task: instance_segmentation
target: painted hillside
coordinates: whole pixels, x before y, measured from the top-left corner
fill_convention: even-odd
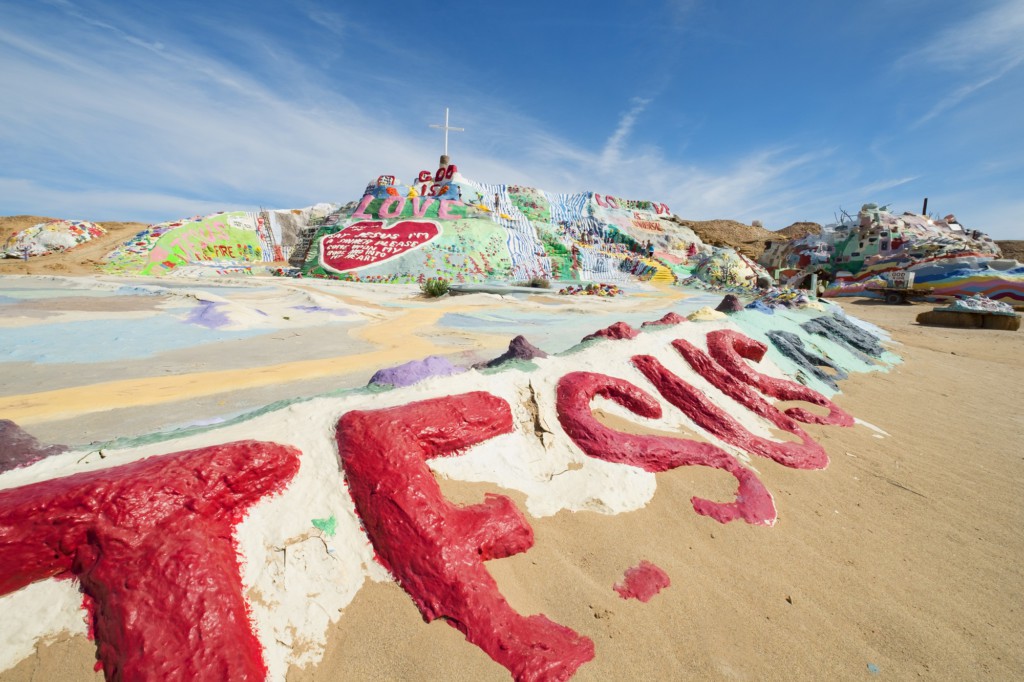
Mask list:
[[[796,239],[772,241],[758,260],[763,266],[796,283],[812,272],[835,283],[828,291],[827,295],[862,294],[883,286],[890,272],[903,271],[914,273],[914,287],[931,289],[936,295],[953,296],[984,295],[994,299],[1018,303],[1024,301],[1024,266],[1011,259],[1004,259],[997,244],[980,230],[964,228],[952,214],[941,220],[910,213],[899,215],[875,204],[864,204],[857,219],[825,227],[819,232]]]
[[[767,275],[749,254],[727,245],[709,245],[664,203],[624,198],[590,191],[562,194],[519,185],[480,183],[466,177],[444,158],[436,172],[420,171],[413,182],[404,183],[393,175],[382,175],[368,183],[361,198],[347,203],[322,203],[299,209],[224,212],[149,225],[106,254],[99,268],[106,274],[150,276],[207,277],[273,274],[377,283],[420,283],[435,277],[456,283],[555,281],[618,283],[640,280],[660,283],[695,282],[728,287],[751,287]]]
[[[330,204],[319,204],[303,209],[264,211],[245,211],[225,212],[151,225],[136,234],[106,256],[101,270],[109,274],[164,276],[245,275],[260,271],[265,264],[285,261],[298,243],[298,235],[311,222],[320,220],[337,207]]]
[[[69,250],[94,239],[105,235],[106,231],[102,226],[91,222],[74,220],[47,220],[14,232],[7,238],[0,252],[0,257],[9,258],[26,258],[42,256]]]
[[[461,174],[455,165],[443,165],[435,172],[421,171],[414,182],[404,183],[391,175],[383,175],[368,185],[361,200],[333,214],[317,229],[301,268],[305,276],[361,281],[407,283],[441,276],[454,282],[527,281],[533,278],[611,282],[639,279],[671,282],[679,275],[689,276],[696,255],[712,253],[691,230],[672,221],[669,206],[647,200],[631,200],[590,192],[556,194],[517,185],[477,183]]]

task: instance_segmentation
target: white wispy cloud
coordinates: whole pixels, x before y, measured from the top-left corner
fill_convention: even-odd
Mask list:
[[[1001,79],[1014,69],[1024,62],[1024,54],[1004,64],[1004,65],[993,73],[984,74],[978,79],[962,85],[951,92],[942,96],[926,113],[915,121],[910,127],[914,128],[919,127],[943,113],[955,107],[978,91]]]
[[[887,179],[861,186],[854,189],[851,191],[866,197],[870,197],[877,193],[905,185],[914,182],[923,176],[917,175],[892,179]]]
[[[924,114],[912,122],[911,128],[916,128],[953,109],[979,91],[1001,80],[1024,63],[1024,0],[1000,0],[969,17],[938,32],[896,61],[896,68],[903,70],[924,70],[946,74],[946,79],[960,79],[964,81],[941,96]]]
[[[692,15],[696,11],[700,4],[700,0],[666,0],[665,5],[670,25],[675,29],[679,29],[688,25]]]
[[[616,129],[606,142],[602,151],[600,163],[603,170],[609,170],[620,160],[623,144],[635,125],[638,117],[650,103],[650,99],[642,98],[633,98],[632,103],[632,108],[622,116]]]
[[[0,205],[16,200],[26,211],[101,215],[110,218],[171,219],[208,210],[267,205],[283,206],[354,199],[370,177],[380,172],[410,175],[434,162],[440,144],[413,115],[399,121],[398,127],[332,88],[324,86],[314,101],[292,99],[274,86],[185,42],[173,50],[155,50],[130,40],[106,44],[108,34],[126,31],[94,21],[72,42],[57,39],[45,44],[0,30],[0,57],[14,68],[0,72],[0,88],[11,95],[11,105],[0,110],[0,128],[19,140],[15,149],[24,159],[21,176],[0,170]],[[496,154],[455,138],[456,160],[471,177],[490,182],[519,182],[558,192],[591,189],[621,196],[666,201],[695,216],[734,215],[771,203],[771,196],[811,159],[786,148],[752,153],[717,172],[670,161],[656,148],[640,149],[628,142],[650,100],[637,97],[599,150],[581,148],[500,102],[478,99],[461,104],[461,111],[485,111],[486,129],[469,132],[484,140],[488,130],[510,131],[511,144]],[[90,41],[105,49],[91,51]]]
[[[23,198],[25,205],[39,207],[30,214],[42,214],[46,217],[98,221],[118,221],[125,220],[155,223],[201,215],[206,215],[220,211],[251,210],[258,208],[257,204],[203,200],[192,197],[144,191],[107,190],[92,188],[88,189],[55,191],[53,186],[39,184],[29,180],[0,178],[0,196],[17,196]],[[271,205],[264,208],[292,208],[292,206],[280,207]]]
[[[74,21],[71,2],[55,0],[71,20],[40,27],[28,20],[0,28],[0,89],[6,100],[0,111],[0,155],[9,161],[0,171],[0,213],[31,213],[99,220],[133,219],[154,222],[219,210],[298,207],[321,201],[347,201],[357,198],[366,182],[381,172],[407,178],[437,162],[442,137],[426,127],[439,116],[438,100],[429,85],[391,71],[376,81],[377,102],[398,101],[404,105],[378,109],[350,84],[303,67],[282,37],[271,33],[241,36],[223,30],[220,40],[269,48],[276,72],[247,68],[221,53],[204,49],[203,38],[135,26],[111,5],[91,22]],[[848,161],[831,145],[790,139],[711,162],[667,156],[658,146],[636,144],[634,138],[651,139],[659,124],[644,117],[652,99],[632,99],[611,134],[594,149],[574,142],[496,95],[463,86],[453,102],[453,123],[468,130],[452,136],[453,159],[468,176],[481,181],[525,184],[556,192],[596,191],[622,197],[661,201],[689,219],[727,218],[781,225],[806,216],[795,207],[821,205],[820,197],[835,195],[835,184],[863,185]],[[909,173],[873,184],[894,187],[914,179]],[[347,30],[342,16],[327,17],[337,30]]]
[[[309,2],[303,2],[298,5],[310,21],[325,29],[332,34],[338,37],[346,37],[347,22],[344,17],[340,14],[315,3]]]
[[[358,192],[365,182],[370,158],[388,166],[409,164],[420,153],[429,158],[422,143],[394,135],[341,96],[328,94],[315,103],[291,101],[233,66],[184,47],[175,54],[156,54],[128,41],[93,50],[88,40],[102,42],[106,27],[91,25],[93,32],[74,41],[33,42],[0,29],[0,57],[8,67],[0,71],[0,86],[9,99],[0,110],[0,124],[9,161],[0,176],[20,175],[33,181],[36,191],[0,193],[0,205],[42,198],[40,187],[50,185],[56,198],[70,185],[122,186],[126,196],[144,197],[132,189],[141,186],[172,188],[147,213],[177,197],[183,200],[178,212],[190,213],[216,199],[235,204],[247,201],[313,201]],[[91,197],[110,197],[110,192],[93,191]]]
[[[953,70],[969,68],[979,63],[989,64],[999,68],[1024,56],[1024,0],[999,0],[963,21],[945,28],[908,53],[897,62],[897,66],[906,67],[926,63]]]

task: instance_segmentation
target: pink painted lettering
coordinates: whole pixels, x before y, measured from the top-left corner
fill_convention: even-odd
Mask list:
[[[769,456],[779,463],[789,467],[808,469],[824,468],[828,462],[828,457],[823,448],[818,444],[802,429],[794,418],[782,412],[763,398],[745,382],[731,373],[698,348],[682,339],[673,342],[673,346],[687,361],[693,369],[724,393],[746,407],[750,411],[771,421],[776,427],[792,434],[800,439],[801,444],[791,443],[781,443],[768,447],[775,453]],[[828,400],[819,394],[820,400]]]
[[[406,205],[406,198],[402,196],[397,197],[390,197],[384,200],[378,212],[380,218],[392,219],[400,216]]]
[[[416,218],[423,218],[430,206],[437,200],[433,198],[412,197],[413,215]]]
[[[449,213],[449,208],[465,205],[462,201],[457,200],[441,199],[438,216],[441,219],[455,219],[460,217]]]
[[[356,210],[353,214],[353,218],[362,219],[372,219],[373,216],[366,214],[365,211],[374,198],[372,194],[367,194],[361,200]]]
[[[801,443],[777,442],[752,434],[724,410],[709,400],[706,394],[670,372],[654,356],[637,356],[632,357],[632,364],[637,367],[669,403],[682,411],[699,426],[727,443],[793,468],[812,469],[824,468],[829,461],[823,449],[790,419],[778,420],[778,424],[785,424],[791,432],[801,435]],[[753,405],[759,398],[716,365],[699,362],[698,350],[678,340],[675,347],[688,359],[697,362],[695,369],[716,386],[726,386],[732,395],[741,401],[745,400]],[[725,376],[737,383],[726,383]]]
[[[738,480],[739,486],[734,503],[721,503],[695,497],[690,500],[697,513],[711,517],[723,523],[740,518],[751,524],[772,525],[777,517],[772,496],[752,471],[744,467],[731,455],[713,444],[665,436],[625,434],[604,426],[592,414],[589,403],[598,395],[615,402],[637,415],[648,418],[660,418],[662,413],[659,403],[642,389],[624,380],[591,372],[570,372],[559,381],[557,389],[557,408],[559,421],[566,433],[587,455],[608,461],[632,465],[651,472],[661,472],[688,465],[700,465],[726,470]]]
[[[707,340],[709,353],[723,369],[769,396],[784,401],[799,401],[808,402],[828,409],[827,416],[820,416],[799,407],[786,409],[784,413],[799,422],[845,426],[853,426],[854,418],[820,393],[798,383],[761,374],[748,365],[746,360],[758,362],[762,359],[767,349],[766,345],[732,330],[718,330],[708,333]]]

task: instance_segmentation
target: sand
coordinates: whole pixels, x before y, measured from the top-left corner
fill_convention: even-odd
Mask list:
[[[774,528],[718,523],[693,513],[688,499],[695,494],[720,499],[730,496],[734,483],[728,475],[707,469],[685,468],[659,475],[654,501],[640,511],[612,516],[581,512],[531,520],[537,543],[529,552],[487,564],[505,596],[520,613],[541,613],[595,640],[597,658],[580,669],[574,680],[645,679],[849,679],[877,674],[890,679],[1016,679],[1024,673],[1024,508],[1019,499],[1024,476],[1022,396],[1024,383],[1024,333],[933,328],[914,325],[914,316],[929,306],[887,306],[865,300],[842,300],[846,311],[889,330],[904,361],[886,373],[859,374],[842,383],[838,404],[873,427],[805,427],[828,451],[832,464],[824,471],[790,470],[761,459],[756,464],[762,480],[775,496],[780,519]],[[330,632],[326,656],[320,665],[290,671],[289,680],[508,680],[509,674],[444,622],[424,623],[410,600],[395,584],[366,584]],[[38,654],[0,675],[0,682],[31,680],[96,680],[92,648],[81,636],[38,647]],[[611,587],[643,559],[666,570],[673,584],[647,603],[622,600]],[[442,481],[444,492],[456,502],[476,501],[495,487]],[[503,491],[525,509],[520,493]]]
[[[905,362],[887,374],[857,375],[845,383],[838,403],[859,418],[891,434],[886,437],[870,428],[807,427],[831,455],[831,465],[822,472],[795,471],[759,461],[758,470],[779,504],[779,523],[771,529],[735,523],[724,526],[691,513],[688,500],[694,494],[727,497],[732,482],[719,472],[686,468],[660,475],[654,502],[639,512],[610,517],[589,513],[563,513],[552,519],[531,519],[538,541],[529,553],[488,564],[505,595],[518,610],[544,613],[595,640],[597,655],[573,679],[849,679],[870,675],[873,668],[888,679],[1015,679],[1024,671],[1024,616],[1020,596],[1024,578],[1024,513],[1019,492],[1024,479],[1024,456],[1018,443],[1024,427],[1019,400],[1024,379],[1024,338],[1021,334],[925,328],[911,323],[920,307],[847,302],[845,309],[892,331]],[[314,670],[294,671],[293,680],[453,679],[502,680],[508,675],[443,623],[424,624],[408,599],[394,584],[365,586],[336,627],[323,664]],[[673,584],[648,603],[622,600],[611,588],[625,570],[646,558],[668,572]]]
[[[230,416],[241,410],[258,408],[275,401],[364,386],[375,370],[438,354],[464,366],[501,355],[515,333],[439,324],[443,318],[462,315],[542,322],[547,335],[557,334],[555,351],[566,348],[589,332],[624,315],[661,316],[659,310],[687,296],[678,288],[652,289],[613,299],[558,296],[555,289],[526,297],[502,297],[485,294],[425,299],[414,285],[333,285],[319,281],[256,278],[197,282],[104,276],[64,279],[45,284],[51,292],[71,281],[80,286],[73,297],[33,298],[5,307],[5,316],[15,324],[22,317],[27,325],[133,318],[144,322],[178,310],[172,306],[197,303],[180,291],[199,290],[224,293],[245,314],[255,306],[278,317],[278,325],[257,336],[139,354],[138,358],[86,362],[8,363],[0,376],[0,415],[17,422],[43,441],[67,443],[86,443],[142,434],[204,417]],[[296,295],[331,297],[354,313],[334,319],[330,326],[302,324],[288,306]],[[97,322],[81,332],[78,345],[145,345],[148,339],[144,324],[130,334],[117,335],[110,326]],[[107,288],[124,285],[171,287],[161,296],[109,295]],[[36,278],[10,278],[10,286],[27,286]],[[573,320],[552,333],[557,319]],[[536,341],[541,331],[524,329]]]

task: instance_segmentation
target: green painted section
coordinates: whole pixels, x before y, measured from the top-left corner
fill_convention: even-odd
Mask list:
[[[336,516],[332,515],[327,518],[321,519],[312,519],[311,524],[329,537],[335,537],[337,530],[337,521]]]
[[[102,267],[103,271],[114,274],[163,275],[183,265],[208,262],[243,263],[258,263],[263,261],[263,246],[251,215],[245,212],[217,213],[195,220],[170,222],[151,226],[136,235],[107,256],[107,261]]]

